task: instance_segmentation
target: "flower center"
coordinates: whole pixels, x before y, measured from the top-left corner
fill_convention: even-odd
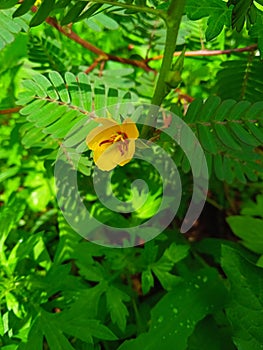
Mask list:
[[[124,132],[118,131],[112,135],[111,136],[109,139],[104,140],[99,143],[99,147],[100,146],[104,144],[109,144],[111,145],[115,143],[118,143],[118,149],[120,152],[122,157],[128,150],[128,143],[129,145],[128,135]]]
[[[119,131],[115,133],[108,139],[104,140],[99,143],[99,147],[100,146],[104,144],[108,144],[106,143],[112,144],[118,142],[119,142],[127,144],[128,142],[128,135],[124,132]]]

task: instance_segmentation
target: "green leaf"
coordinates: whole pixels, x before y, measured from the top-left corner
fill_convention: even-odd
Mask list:
[[[10,292],[6,294],[5,298],[6,302],[6,306],[9,311],[12,310],[15,315],[20,318],[22,317],[21,313],[19,309],[19,302],[16,297],[15,295]]]
[[[244,25],[245,21],[246,19],[248,24],[249,25],[254,22],[253,18],[253,14],[256,9],[253,0],[244,0],[240,1],[232,0],[228,0],[228,6],[232,5],[234,6],[232,12],[232,27],[236,29],[239,33],[241,31]]]
[[[217,324],[213,318],[208,316],[203,320],[198,323],[192,335],[189,337],[187,350],[220,350],[224,349],[231,350],[237,350],[233,343],[230,335],[230,331],[228,331],[227,326],[229,327],[229,325],[221,324]]]
[[[0,230],[1,234],[0,239],[0,252],[2,251],[4,242],[13,228],[15,228],[17,224],[21,218],[24,214],[25,208],[25,203],[26,202],[21,199],[14,197],[9,201],[8,205],[1,207],[0,214]],[[0,256],[0,262],[1,260],[1,254]]]
[[[153,288],[154,284],[154,279],[152,273],[150,269],[148,269],[142,272],[141,280],[142,286],[142,291],[144,295],[148,293],[152,286]]]
[[[60,324],[62,329],[65,333],[82,340],[83,341],[89,343],[93,343],[93,337],[104,340],[116,340],[117,338],[111,330],[107,327],[101,324],[100,320],[91,319],[87,319],[86,315],[82,316],[76,315],[76,312],[72,313],[70,318],[62,314],[60,318],[58,314],[58,325]]]
[[[255,218],[248,216],[231,216],[227,218],[227,221],[235,235],[242,239],[242,243],[249,249],[259,254],[263,254],[263,238],[262,234],[263,230],[263,223],[262,219]]]
[[[197,323],[207,315],[223,307],[227,300],[227,294],[225,289],[215,270],[208,268],[199,271],[197,275],[193,276],[188,280],[177,285],[174,291],[167,293],[156,305],[152,310],[151,315],[150,329],[148,333],[144,333],[138,336],[135,340],[125,341],[117,350],[128,350],[141,349],[148,350],[173,349],[176,343],[176,350],[185,350],[187,347],[187,340],[194,330]]]
[[[13,20],[12,15],[14,11],[13,9],[9,9],[5,10],[1,10],[0,13],[0,50],[4,48],[7,45],[14,41],[18,34],[23,30],[27,30],[28,28],[27,19],[23,18],[19,20],[18,19],[14,19]]]
[[[207,25],[207,29],[205,33],[206,40],[209,41],[215,38],[221,33],[223,29],[225,24],[228,22],[228,16],[229,12],[226,8],[225,11],[220,13],[219,12],[217,16],[211,16],[208,18]]]
[[[246,125],[252,134],[257,138],[260,143],[263,143],[263,131],[261,131],[260,127],[259,127],[255,125],[250,122],[247,122]]]
[[[5,9],[13,7],[16,3],[17,5],[17,0],[1,0],[0,7],[0,9]]]
[[[223,164],[222,157],[220,154],[216,154],[213,159],[214,169],[216,175],[219,180],[223,181],[225,177]]]
[[[250,262],[236,250],[224,245],[222,247],[222,267],[230,282],[231,302],[227,305],[226,312],[233,329],[233,341],[238,349],[254,350],[258,350],[262,349],[263,339],[263,330],[262,326],[263,312],[263,269],[257,267]]]
[[[226,181],[226,182],[230,184],[232,183],[234,179],[233,166],[230,158],[228,157],[224,157],[223,160],[223,170],[222,168],[223,177]]]
[[[88,18],[95,14],[102,6],[104,4],[94,4],[92,5],[85,11],[80,15],[82,16],[79,16],[78,21],[82,20],[86,18]]]
[[[61,23],[61,25],[66,25],[72,22],[73,22],[77,21],[78,17],[81,13],[85,7],[86,7],[88,2],[82,1],[80,1],[73,5],[62,20]]]
[[[14,12],[13,17],[19,17],[23,15],[30,10],[30,8],[34,5],[35,1],[36,0],[26,0],[22,2],[22,3],[16,11]]]
[[[27,147],[38,146],[40,150],[44,148],[54,148],[59,146],[58,142],[53,140],[66,137],[65,143],[66,147],[77,147],[80,152],[86,151],[85,139],[89,131],[96,125],[87,118],[90,112],[93,108],[98,109],[104,108],[101,113],[104,117],[107,113],[107,106],[112,103],[120,103],[124,101],[128,102],[132,96],[128,96],[123,92],[112,88],[108,89],[103,86],[92,87],[86,74],[80,73],[77,77],[70,73],[65,74],[66,83],[58,72],[52,71],[49,74],[49,79],[44,76],[39,74],[33,77],[33,80],[26,80],[23,84],[26,90],[19,95],[19,101],[27,101],[28,104],[21,111],[22,114],[27,116],[28,123],[21,127],[21,132],[23,135],[23,144]],[[79,169],[83,174],[90,175],[90,170],[91,162],[86,162],[84,157],[79,164]],[[68,131],[71,134],[67,135]]]
[[[79,73],[77,77],[79,85],[80,93],[81,107],[86,111],[90,112],[92,109],[92,91],[88,76],[86,75],[88,74],[80,73]]]
[[[36,318],[33,322],[31,326],[30,330],[28,334],[27,342],[25,343],[21,343],[18,348],[18,350],[33,350],[31,349],[38,350],[42,350],[43,348],[43,334],[41,328],[41,322],[40,318]]]
[[[214,154],[216,154],[218,149],[217,146],[214,133],[213,133],[209,127],[198,123],[197,128],[199,136],[199,139],[201,143],[203,148],[208,152]]]
[[[68,93],[67,88],[63,79],[59,73],[54,71],[53,71],[49,73],[49,77],[51,81],[56,89],[56,90],[59,95],[62,102],[68,103],[70,102],[70,98]]]
[[[244,215],[263,217],[263,195],[261,194],[256,196],[256,203],[253,201],[246,201],[245,205],[242,209],[241,213]]]
[[[169,291],[173,289],[181,280],[181,278],[169,272],[172,268],[173,264],[170,262],[163,260],[165,259],[160,259],[160,260],[153,264],[152,266],[152,270],[158,279],[165,290]]]
[[[215,112],[214,116],[214,120],[217,121],[223,121],[228,118],[229,113],[236,104],[236,101],[231,99],[227,99],[227,100],[221,102],[221,104],[220,104]]]
[[[5,181],[6,180],[10,177],[12,177],[18,173],[19,169],[19,167],[13,166],[15,167],[11,167],[5,171],[3,171],[0,175],[0,183]]]
[[[59,97],[56,91],[51,83],[44,75],[38,74],[34,76],[33,79],[37,84],[44,94],[44,97],[49,96],[51,99],[58,100]]]
[[[198,116],[200,112],[202,105],[203,107],[203,103],[202,99],[198,98],[197,98],[190,104],[186,114],[186,119],[188,123],[192,122],[198,119]]]
[[[224,26],[229,24],[229,17],[231,12],[224,1],[216,0],[211,0],[208,2],[205,0],[198,1],[192,0],[188,0],[186,6],[186,12],[189,19],[193,20],[197,20],[201,18],[209,16],[208,23],[207,21],[206,38],[207,40],[211,40],[220,34]]]
[[[43,0],[41,4],[33,18],[31,20],[29,26],[30,24],[30,27],[38,26],[40,24],[47,18],[49,14],[52,10],[54,5],[54,0]]]
[[[81,238],[80,236],[78,241],[76,234],[76,233],[67,223],[61,213],[60,213],[58,217],[59,239],[59,241],[55,252],[54,259],[54,264],[60,264],[66,260],[71,259],[72,257],[73,252],[75,251]]]
[[[123,302],[123,301],[127,301],[130,299],[129,296],[120,290],[110,285],[106,291],[107,307],[109,311],[111,316],[112,322],[117,324],[121,331],[124,331],[126,327],[126,320],[129,313],[128,312],[127,308]]]
[[[117,21],[105,14],[101,12],[99,13],[98,13],[94,16],[94,20],[100,24],[104,27],[110,30],[117,30],[119,27],[119,25]]]
[[[241,142],[255,147],[259,145],[260,144],[257,139],[256,139],[249,133],[240,125],[235,123],[229,123],[229,127],[237,139],[238,140],[242,141]]]
[[[216,133],[222,144],[233,149],[234,150],[241,150],[240,146],[235,141],[227,130],[225,126],[220,124],[214,124],[214,128]]]
[[[58,329],[56,325],[51,323],[51,318],[46,316],[42,314],[42,324],[41,326],[46,339],[49,346],[50,350],[75,350],[68,340],[63,334],[60,329]]]
[[[238,59],[228,60],[221,63],[221,68],[217,74],[217,80],[216,89],[217,93],[223,100],[227,99],[244,100],[255,103],[253,102],[261,101],[262,104],[263,83],[261,79],[259,78],[263,67],[263,63],[259,57],[254,55],[249,58],[251,56]],[[245,110],[243,107],[243,113]],[[254,116],[251,118],[254,119]]]

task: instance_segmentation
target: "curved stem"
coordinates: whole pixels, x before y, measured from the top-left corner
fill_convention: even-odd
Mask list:
[[[180,24],[183,13],[186,0],[172,0],[171,4],[168,10],[167,15],[165,19],[167,29],[165,47],[163,59],[158,79],[152,100],[151,102],[153,106],[149,113],[146,120],[146,124],[156,125],[158,109],[154,106],[160,106],[164,99],[167,93],[165,79],[166,81],[166,76],[170,69],[172,63],[174,51],[175,51],[177,38]],[[154,128],[144,124],[142,131],[142,138],[148,138],[152,132]]]

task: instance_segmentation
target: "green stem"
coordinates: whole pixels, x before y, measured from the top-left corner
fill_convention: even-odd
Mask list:
[[[138,310],[135,298],[132,298],[132,305],[133,307],[136,320],[137,331],[137,335],[141,334],[141,333],[145,332],[145,327],[144,329],[142,321],[140,315],[140,314]]]
[[[161,10],[160,10],[145,6],[138,6],[133,4],[121,3],[117,1],[105,0],[92,0],[92,2],[102,4],[109,4],[107,5],[122,7],[122,8],[138,12],[150,13],[156,15],[154,16],[159,16],[163,18],[165,17],[165,12]]]
[[[151,104],[155,106],[160,106],[164,99],[167,94],[166,76],[169,71],[171,67],[174,52],[176,47],[176,43],[180,24],[183,13],[186,0],[172,0],[171,4],[168,10],[167,15],[165,19],[167,29],[165,46],[163,59],[157,83],[155,89]],[[151,123],[155,126],[156,125],[157,117],[158,110],[154,106],[150,111],[146,119],[146,125],[143,126],[142,131],[142,138],[148,138],[152,133],[154,128],[147,125]]]

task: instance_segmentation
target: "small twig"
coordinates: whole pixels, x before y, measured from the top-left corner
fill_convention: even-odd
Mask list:
[[[113,61],[134,66],[138,67],[148,72],[157,72],[149,66],[149,62],[163,59],[164,55],[160,55],[142,60],[137,60],[116,56],[105,52],[99,48],[87,41],[78,36],[75,32],[71,30],[70,26],[63,27],[58,23],[56,19],[51,17],[47,17],[46,22],[50,25],[56,29],[61,33],[79,44],[83,47],[99,56],[91,65],[85,72],[88,73],[94,69],[98,64],[100,62]],[[185,52],[185,57],[204,56],[213,56],[225,54],[239,53],[249,51],[253,51],[257,49],[257,44],[255,44],[242,48],[231,49],[223,50],[205,50],[189,51]],[[35,5],[31,9],[34,13],[39,9]],[[182,53],[181,52],[174,52],[173,56],[178,56]],[[156,11],[155,14],[163,15],[164,13]],[[96,2],[100,3],[101,0],[97,0]],[[112,1],[109,2],[113,5]],[[120,3],[119,6],[123,6]]]
[[[100,77],[102,77],[105,64],[105,61],[103,61],[100,63],[99,76]]]
[[[58,23],[56,19],[51,17],[47,17],[46,20],[47,23],[56,29],[61,33],[79,44],[83,47],[94,53],[100,57],[100,61],[108,61],[108,60],[136,66],[141,68],[148,72],[149,71],[155,71],[153,68],[149,67],[147,62],[144,60],[135,60],[127,58],[124,58],[117,56],[109,54],[87,41],[83,39],[74,32],[69,26],[63,27]],[[88,72],[95,68],[97,64],[96,61],[88,68]],[[37,12],[38,8],[35,6],[31,7],[32,12]]]
[[[154,69],[150,67],[149,67],[147,62],[142,60],[135,60],[127,58],[123,58],[115,55],[108,54],[102,50],[85,40],[80,37],[68,27],[66,27],[66,29],[58,24],[58,23],[54,18],[48,17],[46,20],[46,22],[55,28],[64,35],[71,39],[90,51],[100,56],[100,61],[109,61],[107,60],[118,62],[135,66],[139,67],[145,70],[146,71],[154,71]],[[95,66],[91,65],[92,66],[91,70],[95,68]]]
[[[156,70],[150,67],[149,68],[148,62],[145,60],[135,60],[127,58],[124,58],[116,56],[109,54],[108,55],[108,59],[107,59],[104,61],[109,60],[126,64],[130,64],[131,65],[136,66],[143,69],[148,72],[152,71],[153,73]]]
[[[19,110],[23,107],[12,107],[14,108],[9,108],[4,110],[0,110],[0,114],[2,115],[15,113],[19,112]]]
[[[55,28],[64,35],[76,42],[78,43],[85,48],[94,53],[101,56],[105,56],[106,60],[108,55],[102,50],[93,45],[80,37],[68,27],[62,27],[62,26],[58,24],[57,20],[55,18],[47,17],[46,21],[47,23]]]
[[[178,93],[178,97],[179,101],[183,99],[188,103],[189,103],[193,102],[194,98],[192,96],[182,93],[180,89],[178,87],[177,89],[176,87],[175,92]]]
[[[99,57],[84,71],[87,75],[89,73],[94,69],[95,69],[101,60],[101,57]]]
[[[185,57],[205,56],[213,56],[225,54],[239,53],[244,52],[254,51],[258,48],[257,44],[254,44],[249,46],[241,48],[230,49],[222,50],[204,50],[190,51],[186,51],[185,53]],[[146,60],[148,62],[155,60],[159,60],[163,58],[163,55],[160,55],[153,57]],[[175,57],[179,56],[183,52],[181,51],[176,51],[178,52],[174,52],[173,56]]]

